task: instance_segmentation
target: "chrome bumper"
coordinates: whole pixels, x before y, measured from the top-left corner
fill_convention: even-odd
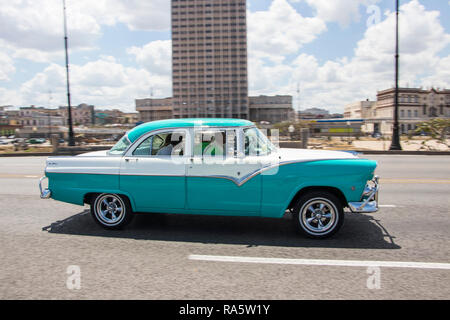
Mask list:
[[[51,196],[51,191],[47,188],[43,189],[42,185],[42,181],[48,178],[45,176],[43,177],[41,177],[39,181],[40,197],[42,199],[49,199]]]
[[[361,202],[352,202],[348,203],[349,207],[352,212],[359,213],[372,213],[378,211],[378,192],[380,187],[379,184],[379,177],[375,176],[372,181],[372,185],[367,184],[364,190]]]

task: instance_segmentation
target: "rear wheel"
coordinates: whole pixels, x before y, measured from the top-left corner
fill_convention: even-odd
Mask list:
[[[341,203],[337,197],[333,194],[328,192],[314,191],[306,194],[301,197],[294,208],[294,222],[297,230],[311,238],[320,239],[326,238],[331,236],[337,232],[343,224],[344,218],[343,208]]]
[[[91,214],[94,220],[103,227],[107,229],[120,229],[129,223],[132,219],[133,215],[129,201],[126,197],[116,194],[100,194],[91,198]]]

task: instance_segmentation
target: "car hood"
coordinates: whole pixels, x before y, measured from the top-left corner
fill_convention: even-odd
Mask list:
[[[298,149],[294,149],[282,148],[278,150],[278,154],[281,158],[281,162],[290,161],[311,161],[318,160],[351,159],[355,159],[359,157],[349,152],[323,150]]]

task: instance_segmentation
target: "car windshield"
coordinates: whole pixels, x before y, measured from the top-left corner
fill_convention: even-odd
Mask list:
[[[254,127],[252,128],[244,129],[245,153],[246,156],[263,155],[267,155],[273,152],[276,148],[268,138],[258,128]]]
[[[125,135],[110,149],[109,154],[116,155],[123,155],[124,153],[130,145],[131,143],[128,139],[126,135]]]

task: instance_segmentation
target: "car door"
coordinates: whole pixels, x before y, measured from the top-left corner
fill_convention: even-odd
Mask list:
[[[191,156],[190,140],[188,137],[189,131],[185,129],[178,129],[176,130],[163,130],[152,133],[140,138],[121,160],[120,173],[120,189],[129,194],[135,202],[135,211],[151,212],[155,211],[164,212],[171,212],[185,208],[186,200],[186,190],[185,186],[186,170],[186,166]]]
[[[239,151],[241,147],[240,130],[233,128],[202,128],[193,130],[193,157],[187,167],[187,208],[208,214],[228,214],[248,216],[256,216],[260,214],[261,191],[261,175],[251,176],[260,170],[262,164],[251,157],[243,157]]]

